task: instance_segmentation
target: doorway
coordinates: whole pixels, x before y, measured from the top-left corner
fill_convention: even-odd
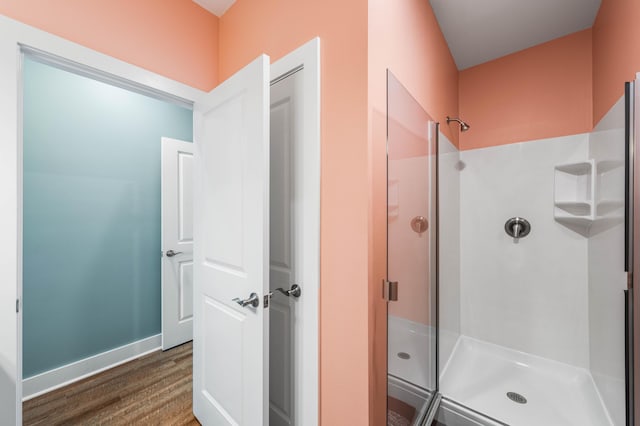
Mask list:
[[[87,66],[97,69],[103,69],[130,81],[132,85],[142,85],[146,82],[153,81],[150,92],[162,91],[182,100],[199,98],[202,93],[158,76],[152,75],[134,67],[129,68],[118,61],[109,59],[91,52],[87,49],[56,39],[51,39],[43,32],[15,23],[9,23],[7,34],[20,46],[30,45],[42,51],[50,52],[57,56],[71,58],[70,66]],[[305,125],[305,133],[315,133],[314,137],[304,139],[311,142],[312,157],[318,164],[304,169],[316,171],[318,175],[304,181],[305,190],[310,185],[313,193],[319,194],[319,106],[318,98],[319,56],[317,52],[318,44],[316,39],[313,47],[317,50],[312,63],[302,61],[300,52],[287,60],[296,64],[285,71],[285,60],[279,65],[281,70],[276,74],[281,76],[304,63],[309,66],[310,74],[316,79],[305,79],[304,87],[316,87],[309,97],[305,96],[305,114],[316,112],[309,129]],[[317,306],[310,306],[304,313],[306,326],[314,326],[316,332],[304,336],[304,345],[300,350],[304,357],[305,367],[300,366],[303,376],[308,379],[315,377],[315,381],[307,379],[305,388],[309,388],[314,397],[304,396],[298,403],[302,409],[295,409],[299,419],[310,418],[312,423],[317,422],[317,312]],[[22,393],[20,380],[2,382],[2,395],[11,395],[12,389],[16,396],[16,423],[20,423],[20,397]],[[315,277],[304,282],[306,299],[317,303],[318,283],[318,260],[312,273]],[[316,245],[319,237],[319,195],[318,199],[305,208],[305,212],[312,210],[312,216],[317,218],[315,227],[311,226],[311,232],[317,234]],[[21,377],[21,354],[17,349],[16,356],[9,357],[9,366],[13,358],[16,368],[16,377]],[[2,68],[8,68],[19,63],[22,57],[14,58],[7,55],[7,60]],[[18,305],[20,309],[21,283],[18,279]],[[313,239],[307,238],[304,244],[312,244]],[[21,339],[21,330],[18,326],[17,335]],[[315,316],[307,321],[307,314]],[[21,311],[16,319],[21,320]],[[16,324],[8,320],[7,325]],[[277,63],[272,69],[278,69]],[[307,105],[316,103],[315,107]],[[320,251],[316,246],[315,253]]]

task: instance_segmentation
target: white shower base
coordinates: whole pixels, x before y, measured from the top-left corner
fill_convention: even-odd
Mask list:
[[[431,327],[394,316],[389,316],[388,327],[388,373],[391,375],[418,386],[426,390],[433,390],[435,386],[434,380],[435,370],[431,371],[425,366],[435,346],[435,335]],[[435,358],[432,363],[435,367]]]
[[[440,392],[446,398],[499,421],[514,426],[605,426],[613,424],[603,404],[590,374],[587,370],[485,342],[461,335],[449,360],[439,360],[446,363],[440,377]],[[389,317],[388,363],[389,374],[425,389],[432,388],[432,375],[425,364],[435,344],[434,334],[431,327],[395,317]],[[527,404],[519,404],[506,397],[507,392],[515,392],[527,398]]]
[[[587,370],[492,344],[464,336],[461,336],[441,376],[440,383],[440,391],[444,396],[472,409],[514,426],[537,426],[541,425],[568,426],[598,426],[613,425],[597,391],[591,375]],[[507,392],[515,392],[527,398],[527,404],[520,404],[512,401],[506,396]]]

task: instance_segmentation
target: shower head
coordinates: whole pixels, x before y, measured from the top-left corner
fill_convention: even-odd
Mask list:
[[[448,116],[446,118],[448,124],[452,121],[458,122],[460,126],[460,131],[463,132],[464,132],[470,129],[470,125],[458,118],[452,118]]]

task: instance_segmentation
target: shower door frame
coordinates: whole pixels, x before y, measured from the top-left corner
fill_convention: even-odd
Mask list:
[[[640,111],[637,107],[640,103],[640,73],[637,73],[635,81],[625,83],[625,140],[626,160],[625,169],[626,173],[625,204],[625,269],[628,274],[627,285],[625,292],[625,385],[626,425],[631,426],[635,425],[635,416],[640,410],[640,388],[640,339],[636,333],[640,328],[640,292],[636,291],[640,283],[640,276],[635,272],[640,270],[640,145],[639,134],[636,130],[640,125]]]

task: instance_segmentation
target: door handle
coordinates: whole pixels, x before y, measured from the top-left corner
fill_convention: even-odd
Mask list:
[[[275,291],[277,291],[288,297],[293,296],[291,297],[299,298],[301,294],[301,289],[299,285],[297,284],[293,284],[289,290],[285,290],[282,288],[277,288],[273,290],[273,291],[269,293],[269,296],[272,296]]]
[[[181,254],[184,252],[176,252],[172,250],[168,250],[166,253],[166,256],[169,257],[173,257],[179,254]]]
[[[242,307],[246,307],[250,305],[255,308],[259,307],[260,301],[260,300],[257,294],[255,293],[251,293],[249,297],[250,298],[244,299],[234,298],[233,301],[237,303]]]

